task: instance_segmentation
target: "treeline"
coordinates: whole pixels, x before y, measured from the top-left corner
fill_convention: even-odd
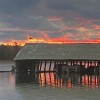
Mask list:
[[[21,48],[21,46],[16,45],[12,46],[6,45],[0,45],[0,60],[13,60],[16,55]]]

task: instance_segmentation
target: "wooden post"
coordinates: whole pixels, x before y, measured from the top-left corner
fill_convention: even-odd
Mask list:
[[[94,65],[96,68],[96,61],[94,61]]]
[[[45,73],[46,71],[46,67],[47,61],[45,61],[44,70]]]
[[[68,65],[68,61],[66,61],[66,65]]]
[[[37,62],[36,66],[37,64],[37,72],[39,72],[40,61],[38,62]]]
[[[92,66],[92,61],[90,61],[90,66]]]
[[[42,65],[42,61],[40,61],[40,67],[39,71],[41,72]]]
[[[89,63],[89,61],[87,61],[87,65],[89,66],[86,67],[90,66]]]
[[[56,73],[57,71],[58,73],[58,68],[60,67],[58,67],[60,63],[60,61],[57,61]],[[57,77],[58,79],[58,76]]]
[[[50,73],[52,61],[50,61],[49,70]]]
[[[80,61],[80,66],[82,66],[82,61]]]
[[[99,69],[98,73],[100,70],[100,61],[98,61],[98,71]]]
[[[72,66],[72,62],[71,60],[71,64]]]
[[[54,71],[58,72],[58,61],[54,61],[54,67],[53,71]]]

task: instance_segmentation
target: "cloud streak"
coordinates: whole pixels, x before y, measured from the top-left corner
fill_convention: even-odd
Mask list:
[[[99,41],[100,39],[100,14],[99,16],[100,10],[100,0],[0,0],[0,41],[5,42],[14,39],[15,41],[22,40],[26,40],[28,36],[30,36],[35,39],[43,39],[47,41],[48,39],[50,42],[50,39],[56,41],[76,41],[74,42],[83,41]]]

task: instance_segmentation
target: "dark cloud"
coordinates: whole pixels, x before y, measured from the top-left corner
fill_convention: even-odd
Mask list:
[[[47,0],[47,4],[49,8],[50,7],[52,9],[58,10],[62,10],[62,12],[65,11],[71,11],[77,13],[86,17],[93,18],[99,18],[100,16],[98,15],[100,12],[99,8],[100,10],[100,0]]]
[[[29,11],[32,6],[33,9],[40,0],[0,0],[0,12],[3,13],[15,15],[18,15],[22,13],[24,14],[25,12],[28,13],[25,11]]]
[[[62,36],[62,34],[58,32],[54,32],[56,33],[49,34],[47,35],[51,38],[58,38]]]
[[[71,1],[65,0],[60,1],[62,0],[55,0],[57,1],[52,0],[48,0],[47,3],[48,7],[53,8],[51,9],[62,10],[71,10],[75,9],[75,5],[74,7],[73,3],[69,2]]]
[[[40,38],[44,38],[43,34],[36,32],[20,32],[22,31],[18,32],[14,31],[16,32],[0,32],[0,41],[8,41],[13,39],[14,40],[24,40],[28,39],[28,37],[38,38],[42,37]]]
[[[98,17],[98,20],[100,19],[100,14],[99,16],[100,10],[100,0],[0,0],[0,28],[16,28],[30,30],[39,30],[36,32],[18,32],[14,31],[8,32],[1,32],[0,35],[0,40],[4,40],[12,38],[17,40],[20,39],[24,40],[25,39],[27,34],[37,38],[40,37],[45,37],[45,35],[41,33],[38,33],[38,31],[51,31],[49,32],[51,33],[47,32],[46,35],[51,38],[56,38],[64,36],[69,37],[72,39],[76,40],[80,40],[86,38],[92,39],[100,37],[99,32],[94,31],[95,29],[91,31],[90,29],[94,29],[92,28],[97,25],[98,26],[100,25],[100,21],[92,21],[94,22],[88,23],[87,19],[91,20],[92,19],[96,20]],[[51,19],[49,21],[49,17],[51,17],[54,16],[58,18],[58,19],[59,20],[53,19],[55,20]],[[81,27],[83,27],[83,29],[77,29]],[[59,19],[60,17],[61,19],[60,21]],[[84,29],[85,27],[86,29],[86,30]],[[86,18],[86,22],[85,20]]]
[[[51,17],[53,14],[57,15],[55,14],[59,15],[59,14],[55,12],[59,11],[60,14],[65,14],[63,13],[70,11],[68,12],[73,12],[84,16],[87,17],[92,18],[90,17],[94,18],[98,18],[100,17],[99,12],[100,14],[100,0],[0,0],[0,12],[3,13],[7,14],[10,15],[8,14],[19,16],[25,16],[23,17],[27,16],[27,14],[33,15],[37,16],[34,14],[41,14],[42,16],[46,15],[50,15],[51,13]]]
[[[18,40],[25,40],[26,38],[26,37],[25,33],[21,32],[1,32],[0,35],[0,41],[6,41],[11,39]]]

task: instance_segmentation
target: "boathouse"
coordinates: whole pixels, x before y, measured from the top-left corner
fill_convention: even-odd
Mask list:
[[[81,70],[84,71],[86,69],[91,72],[92,71],[91,69],[92,67],[93,71],[98,71],[99,73],[100,61],[100,44],[56,44],[38,43],[27,43],[18,53],[14,59],[16,63],[16,71],[20,73],[25,72],[29,72],[27,71],[34,72],[48,72],[55,71],[60,72],[65,71],[70,72],[68,71],[73,71],[73,70],[77,72]]]

